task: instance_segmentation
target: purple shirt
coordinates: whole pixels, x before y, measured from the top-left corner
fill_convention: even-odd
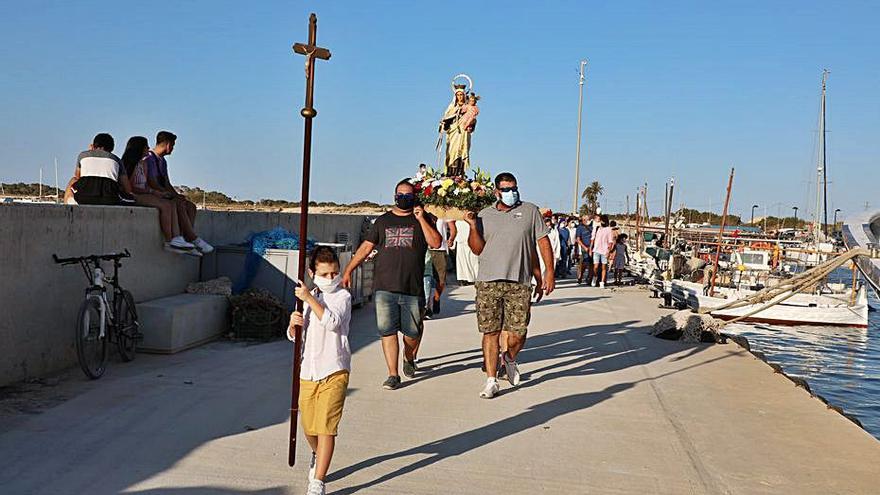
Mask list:
[[[146,169],[148,177],[154,179],[160,186],[167,187],[170,182],[168,177],[167,166],[167,162],[164,158],[157,155],[152,151],[150,150],[145,160]]]

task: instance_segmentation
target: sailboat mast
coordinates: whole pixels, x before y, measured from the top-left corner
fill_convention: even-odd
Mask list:
[[[823,187],[823,218],[824,234],[828,236],[828,215],[827,192],[827,174],[826,147],[826,88],[827,78],[830,71],[827,69],[823,69],[822,84],[821,109],[821,163]]]
[[[58,162],[57,157],[54,157],[55,179],[55,202],[58,203],[60,198],[59,186],[58,179]]]

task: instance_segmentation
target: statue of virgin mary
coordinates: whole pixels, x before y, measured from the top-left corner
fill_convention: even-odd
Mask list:
[[[470,132],[460,126],[460,122],[463,108],[466,104],[467,88],[464,84],[457,84],[453,83],[453,99],[447,107],[440,124],[440,131],[446,135],[444,171],[444,176],[452,177],[465,175],[466,170],[470,167],[469,159],[470,139]]]

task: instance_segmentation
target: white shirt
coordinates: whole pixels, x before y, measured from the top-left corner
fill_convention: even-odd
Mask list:
[[[548,237],[550,241],[551,247],[555,261],[561,259],[561,246],[559,234],[555,228],[551,228]]]
[[[440,247],[435,249],[436,248],[429,248],[429,250],[436,251],[441,251],[448,252],[449,250],[448,241],[449,233],[447,225],[447,220],[438,218],[436,222],[436,227],[442,238]]]
[[[300,378],[309,381],[318,381],[342,370],[351,371],[351,352],[348,338],[351,316],[351,294],[343,288],[338,288],[334,293],[323,293],[316,290],[312,292],[325,309],[322,320],[315,318],[310,306],[306,303],[304,313],[304,342]],[[288,339],[294,341],[293,336],[288,332]]]

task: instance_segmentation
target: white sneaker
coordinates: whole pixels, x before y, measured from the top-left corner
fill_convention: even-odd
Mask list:
[[[508,354],[506,352],[503,354],[503,358],[505,366],[507,379],[512,386],[517,386],[520,384],[521,378],[518,366],[515,360],[509,358]]]
[[[193,248],[185,248],[175,247],[171,242],[165,242],[163,245],[163,249],[166,251],[178,254],[189,254]]]
[[[186,241],[182,236],[173,237],[169,243],[172,247],[182,249],[191,249],[195,248],[195,245],[191,243]]]
[[[604,282],[600,282],[599,285],[600,288],[605,288],[605,282],[603,281]]]
[[[309,483],[306,495],[325,495],[325,485],[323,481],[317,480],[311,480]]]
[[[493,398],[499,393],[500,389],[496,378],[488,378],[485,386],[483,390],[479,394],[480,398],[489,399]]]
[[[192,243],[202,254],[207,254],[213,251],[214,247],[199,237],[197,237]]]
[[[315,480],[316,466],[316,453],[312,451],[309,467],[308,475],[308,479],[310,482]]]

